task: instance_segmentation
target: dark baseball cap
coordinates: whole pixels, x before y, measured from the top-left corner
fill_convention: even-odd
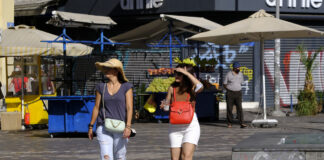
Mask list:
[[[239,68],[241,66],[239,62],[234,62],[233,64],[233,68]]]

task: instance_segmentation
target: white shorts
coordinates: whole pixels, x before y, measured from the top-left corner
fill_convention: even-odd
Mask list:
[[[189,143],[193,144],[197,146],[200,136],[200,126],[197,117],[195,112],[194,115],[192,122],[189,124],[181,125],[183,124],[177,125],[170,124],[169,127],[169,139],[171,147],[172,148],[179,148],[181,147],[183,143]]]

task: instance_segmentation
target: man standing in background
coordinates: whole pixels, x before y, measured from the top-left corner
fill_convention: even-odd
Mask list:
[[[242,73],[240,71],[240,65],[238,62],[234,62],[233,65],[233,70],[227,73],[227,74],[223,83],[224,84],[224,88],[228,91],[226,93],[227,113],[227,120],[228,128],[232,128],[233,118],[233,114],[232,112],[234,103],[236,106],[237,114],[238,118],[241,128],[244,128],[248,126],[243,123],[244,119],[243,117],[242,100],[242,94],[241,90],[242,88],[241,84],[244,82],[244,78]]]

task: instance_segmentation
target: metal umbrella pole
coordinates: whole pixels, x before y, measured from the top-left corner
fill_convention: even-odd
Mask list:
[[[170,68],[172,68],[172,32],[171,34],[172,31],[170,23],[168,29],[169,27],[169,60]]]
[[[64,74],[63,81],[64,79],[63,83],[64,82],[63,84],[64,88],[64,96],[68,95],[67,94],[67,89],[68,87],[66,82],[68,81],[66,81],[67,77],[66,66],[67,62],[66,57],[66,41],[65,36],[61,37],[63,38],[63,56],[64,62],[63,66],[64,66],[63,70]],[[66,30],[67,29],[63,28],[63,35],[66,35]]]
[[[199,52],[200,48],[200,43],[198,40],[196,44],[197,44],[197,54],[199,61],[200,59],[200,50]],[[197,66],[198,66],[197,74],[197,78],[200,78],[200,73],[199,75],[200,71],[200,65],[199,62]]]
[[[257,119],[252,121],[252,125],[254,126],[263,127],[268,127],[277,126],[278,122],[276,119],[267,119],[266,101],[266,93],[265,78],[264,61],[264,40],[265,39],[261,38],[260,43],[260,60],[262,76],[262,90],[263,106],[263,110],[264,118],[262,119]]]
[[[21,88],[21,118],[22,122],[21,125],[22,123],[21,129],[24,130],[25,130],[24,121],[24,111],[25,113],[24,109],[25,110],[24,106],[25,108],[24,103],[24,86],[25,88],[24,81],[24,59],[22,56],[21,63],[21,76],[22,80],[21,83],[22,83]],[[18,83],[19,85],[19,80]]]

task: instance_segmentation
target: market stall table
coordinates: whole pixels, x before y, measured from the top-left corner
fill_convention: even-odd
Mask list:
[[[216,97],[216,93],[218,92],[201,92],[200,94],[199,92],[196,98],[196,112],[197,116],[199,119],[208,118],[208,120],[219,120],[219,101],[217,101]]]

